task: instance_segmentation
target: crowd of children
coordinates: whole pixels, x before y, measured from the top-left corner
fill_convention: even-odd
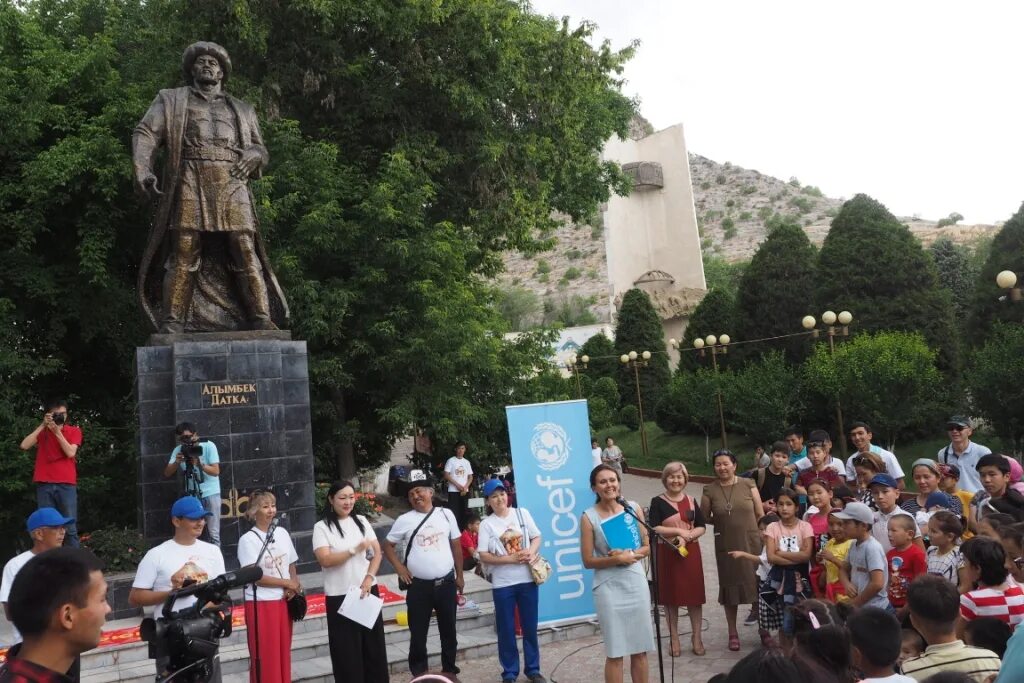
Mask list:
[[[869,451],[850,459],[858,476],[853,489],[846,484],[841,462],[829,456],[828,445],[812,438],[803,467],[793,466],[790,447],[782,441],[773,445],[766,466],[747,474],[755,479],[770,512],[758,522],[766,544],[760,556],[736,551],[732,555],[755,563],[760,584],[757,616],[763,648],[748,655],[729,672],[710,679],[717,683],[755,681],[795,683],[905,683],[915,681],[997,683],[1024,681],[1024,628],[1016,630],[1024,618],[1024,489],[1019,462],[1001,455],[981,455],[975,466],[982,489],[971,493],[958,490],[959,466],[920,458],[910,469],[921,493],[901,503],[901,482],[886,472],[882,459]]]

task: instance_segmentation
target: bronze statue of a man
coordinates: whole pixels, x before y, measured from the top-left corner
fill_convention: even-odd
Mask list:
[[[181,63],[187,86],[161,90],[133,134],[133,165],[137,188],[158,202],[155,220],[140,268],[139,290],[142,306],[152,325],[163,333],[249,329],[272,330],[287,321],[288,307],[268,261],[257,227],[257,220],[248,180],[259,175],[269,161],[253,107],[225,93],[222,88],[232,69],[227,50],[213,42],[197,42],[186,49]],[[162,183],[155,174],[156,153],[162,146],[165,150]],[[162,284],[156,266],[164,255]]]

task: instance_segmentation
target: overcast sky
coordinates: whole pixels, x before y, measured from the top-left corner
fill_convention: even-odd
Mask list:
[[[627,95],[639,97],[641,113],[658,129],[682,122],[690,151],[720,162],[727,161],[787,180],[795,175],[802,183],[817,185],[829,196],[848,198],[861,191],[885,203],[896,215],[936,219],[957,210],[969,222],[987,223],[1008,219],[1024,200],[1024,55],[1020,40],[1024,3],[1002,2],[972,3],[916,0],[843,2],[776,0],[772,2],[669,0],[532,0],[536,13],[596,22],[598,39],[609,39],[616,49],[637,38],[642,44],[625,71]]]

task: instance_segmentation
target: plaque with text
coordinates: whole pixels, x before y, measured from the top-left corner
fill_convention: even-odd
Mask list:
[[[256,382],[250,383],[206,383],[201,386],[202,407],[220,407],[257,405],[257,387]]]

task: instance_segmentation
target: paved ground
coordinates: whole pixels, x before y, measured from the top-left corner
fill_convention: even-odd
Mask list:
[[[674,659],[668,656],[667,628],[662,623],[665,681],[673,683],[703,683],[714,674],[728,671],[734,663],[760,645],[755,626],[740,626],[741,651],[733,653],[727,650],[727,632],[723,610],[717,603],[718,581],[713,552],[713,536],[711,527],[701,540],[708,603],[705,607],[703,641],[708,654],[702,657],[695,657],[689,649],[689,621],[685,615],[679,617],[683,656]],[[589,638],[545,646],[541,652],[543,673],[554,683],[596,683],[603,681],[604,653],[601,638],[597,636]],[[496,656],[460,663],[462,683],[499,683],[500,668]],[[660,480],[624,475],[623,495],[646,506],[650,499],[663,491]],[[649,654],[650,668],[649,682],[660,682],[656,652]],[[686,491],[699,499],[703,485],[693,484]],[[744,617],[747,611],[741,608],[739,616]],[[398,677],[391,677],[396,681],[403,681]],[[627,672],[626,681],[631,680]]]

